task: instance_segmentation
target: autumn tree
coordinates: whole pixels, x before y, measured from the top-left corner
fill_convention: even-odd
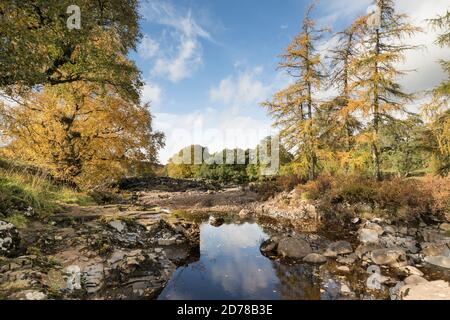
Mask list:
[[[297,161],[305,165],[309,179],[314,179],[317,174],[318,161],[317,156],[318,143],[317,138],[318,129],[314,115],[319,103],[313,94],[320,89],[324,76],[322,72],[321,58],[316,48],[316,44],[322,37],[326,30],[317,28],[315,21],[310,17],[315,5],[311,5],[307,11],[302,26],[302,31],[295,37],[282,56],[282,60],[279,65],[280,69],[286,70],[289,75],[294,78],[294,83],[275,94],[272,100],[263,103],[275,120],[274,126],[280,127],[282,140],[288,149],[296,153]]]
[[[450,88],[450,60],[441,60],[440,63],[447,75],[447,79],[443,80],[439,85],[430,92],[431,96],[431,102],[422,107],[422,111],[428,122],[427,130],[424,134],[423,147],[433,155],[435,168],[436,173],[446,176],[450,171],[450,110],[449,106]],[[448,10],[445,14],[429,21],[431,25],[435,30],[439,30],[439,35],[436,43],[442,47],[450,47],[450,13]]]
[[[55,86],[46,85],[42,91],[31,92],[21,105],[12,105],[0,104],[0,114],[3,115],[0,122],[0,129],[9,143],[1,150],[6,157],[39,166],[44,168],[57,178],[72,182],[82,187],[94,185],[105,180],[120,177],[126,173],[133,162],[140,161],[155,162],[158,149],[163,146],[163,133],[152,131],[152,118],[147,105],[143,106],[129,102],[112,91],[104,93],[103,89],[77,82]]]
[[[24,1],[2,0],[0,4],[0,87],[7,95],[13,95],[38,85],[71,83],[81,81],[106,86],[111,86],[124,97],[136,103],[139,97],[139,90],[141,86],[140,73],[135,64],[126,57],[130,49],[134,49],[140,36],[138,21],[138,0],[101,0],[97,1],[85,0],[42,0]],[[67,21],[72,13],[66,9],[75,3],[81,10],[81,29],[71,29],[67,28]]]
[[[400,112],[404,110],[405,103],[412,101],[413,96],[403,90],[398,82],[398,78],[406,73],[399,69],[398,64],[404,61],[406,52],[419,46],[405,44],[405,38],[409,37],[420,31],[420,28],[416,27],[409,23],[407,15],[396,13],[394,7],[394,0],[376,0],[380,24],[370,29],[361,43],[363,51],[353,66],[358,72],[358,78],[355,82],[359,97],[352,104],[351,111],[359,111],[371,118],[371,124],[367,129],[366,139],[370,144],[372,152],[374,177],[379,180],[382,178],[381,167],[381,152],[379,142],[380,127],[384,125],[387,118],[394,112]]]
[[[337,40],[337,44],[329,50],[331,54],[331,73],[328,81],[332,87],[337,90],[337,96],[333,99],[323,105],[323,113],[327,120],[322,122],[329,124],[330,128],[326,131],[342,139],[338,139],[331,145],[344,145],[347,152],[350,152],[354,144],[354,131],[360,127],[360,123],[353,115],[349,108],[350,101],[355,98],[354,84],[357,79],[356,70],[354,68],[354,62],[360,53],[360,46],[357,44],[361,43],[363,35],[366,30],[366,23],[365,18],[358,18],[353,24],[344,30],[336,34]]]

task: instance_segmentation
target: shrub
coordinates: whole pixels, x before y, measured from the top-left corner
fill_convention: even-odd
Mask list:
[[[281,191],[279,186],[276,181],[261,181],[263,182],[259,182],[250,184],[249,189],[254,192],[261,196],[262,200],[265,201],[271,198]]]

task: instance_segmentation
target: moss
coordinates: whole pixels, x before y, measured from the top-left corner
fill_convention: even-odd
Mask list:
[[[28,220],[23,214],[17,214],[17,213],[10,216],[5,219],[7,222],[12,223],[15,227],[19,229],[25,229],[28,223]]]

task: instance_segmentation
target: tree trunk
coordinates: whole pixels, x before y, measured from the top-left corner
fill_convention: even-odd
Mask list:
[[[381,170],[380,165],[380,154],[378,145],[379,125],[379,103],[378,80],[378,59],[380,52],[379,42],[380,38],[379,35],[379,31],[377,28],[376,33],[376,46],[375,75],[374,97],[373,114],[373,121],[374,131],[375,135],[374,140],[372,143],[372,154],[374,169],[374,178],[378,180],[378,181],[382,180]]]

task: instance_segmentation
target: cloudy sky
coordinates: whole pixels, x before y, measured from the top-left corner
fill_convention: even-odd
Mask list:
[[[259,104],[288,83],[289,79],[281,72],[276,70],[279,55],[299,30],[302,18],[309,1],[295,0],[141,0],[142,29],[144,36],[137,52],[130,54],[142,71],[146,83],[142,95],[144,102],[151,102],[156,128],[165,132],[167,147],[159,153],[162,163],[184,146],[195,143],[207,146],[214,152],[226,147],[253,147],[265,136],[271,133],[271,119]],[[408,59],[403,68],[414,71],[400,81],[408,91],[415,91],[428,89],[436,85],[444,76],[436,61],[450,56],[449,49],[441,49],[432,44],[437,34],[425,27],[425,32],[408,41],[417,44],[425,44],[427,48],[409,54]],[[350,23],[356,17],[365,13],[373,0],[321,0],[314,14],[320,25],[331,27],[334,31],[338,31]],[[398,11],[409,14],[413,22],[426,27],[424,20],[445,12],[450,6],[447,0],[395,0]]]

